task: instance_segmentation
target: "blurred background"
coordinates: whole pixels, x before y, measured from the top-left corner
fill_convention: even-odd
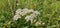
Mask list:
[[[60,28],[60,0],[17,0],[16,2],[15,0],[0,0],[0,28]],[[31,24],[31,22],[27,22],[26,24],[24,19],[19,19],[20,20],[14,21],[12,20],[12,18],[14,14],[11,13],[14,13],[14,10],[17,10],[19,8],[23,9],[23,8],[33,9],[33,10],[36,10],[40,12],[40,15],[38,15],[38,17],[36,18],[37,22],[35,22],[35,23]],[[24,18],[23,16],[22,18]],[[38,22],[38,23],[37,22]],[[37,24],[36,24],[37,23]]]

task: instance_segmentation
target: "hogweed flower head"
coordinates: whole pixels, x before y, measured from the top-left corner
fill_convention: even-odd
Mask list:
[[[36,12],[34,12],[28,16],[25,17],[25,18],[28,23],[29,19],[31,22],[32,23],[33,23],[33,19],[37,16],[37,12],[38,14],[40,13],[36,11]]]
[[[25,20],[28,22],[30,20],[32,24],[32,22],[35,16],[35,14],[31,14],[31,15],[25,17]]]
[[[26,15],[28,13],[35,11],[33,10],[29,10],[26,8],[24,9],[22,9],[22,13],[19,14],[23,16]]]
[[[25,17],[25,20],[28,22],[30,20],[32,24],[34,18],[39,14],[41,14],[37,11],[32,10],[34,9],[29,9],[25,8],[23,9],[17,9],[14,17],[13,16],[13,20],[19,20],[17,19],[22,17],[20,16],[23,16],[27,14],[27,13],[31,13],[31,12],[33,13]]]

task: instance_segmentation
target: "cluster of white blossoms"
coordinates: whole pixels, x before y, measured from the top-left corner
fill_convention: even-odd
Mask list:
[[[22,17],[20,16],[23,16],[27,14],[27,13],[31,13],[31,12],[33,13],[25,17],[25,20],[28,21],[30,20],[32,22],[35,17],[39,14],[41,14],[37,11],[32,10],[34,9],[29,9],[25,8],[23,9],[17,9],[14,17],[13,16],[13,20],[18,20],[18,19]]]
[[[26,8],[23,9],[17,9],[16,14],[24,16],[25,15],[28,13],[35,11],[32,9],[29,10]]]

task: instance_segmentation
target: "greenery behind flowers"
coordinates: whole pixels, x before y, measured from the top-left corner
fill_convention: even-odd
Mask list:
[[[16,21],[13,21],[12,18],[12,14],[10,13],[12,13],[10,9],[8,4],[8,0],[0,0],[0,28],[59,28],[60,22],[59,24],[60,20],[60,0],[18,0],[18,4],[20,5],[17,5],[17,8],[27,8],[36,10],[40,12],[40,16],[39,14],[37,18],[38,20],[36,21],[42,21],[41,24],[41,26],[40,24],[38,27],[37,25],[36,27],[34,24],[31,25],[30,21],[26,23],[25,22],[24,17],[21,17],[23,18]],[[14,0],[10,0],[12,7],[14,6]],[[44,24],[42,24],[42,23],[46,23]],[[29,1],[29,2],[28,3],[28,1]]]

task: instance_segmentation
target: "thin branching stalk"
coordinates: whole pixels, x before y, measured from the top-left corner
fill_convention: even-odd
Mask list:
[[[15,12],[17,8],[17,4],[18,0],[14,0],[14,14],[15,16]]]

